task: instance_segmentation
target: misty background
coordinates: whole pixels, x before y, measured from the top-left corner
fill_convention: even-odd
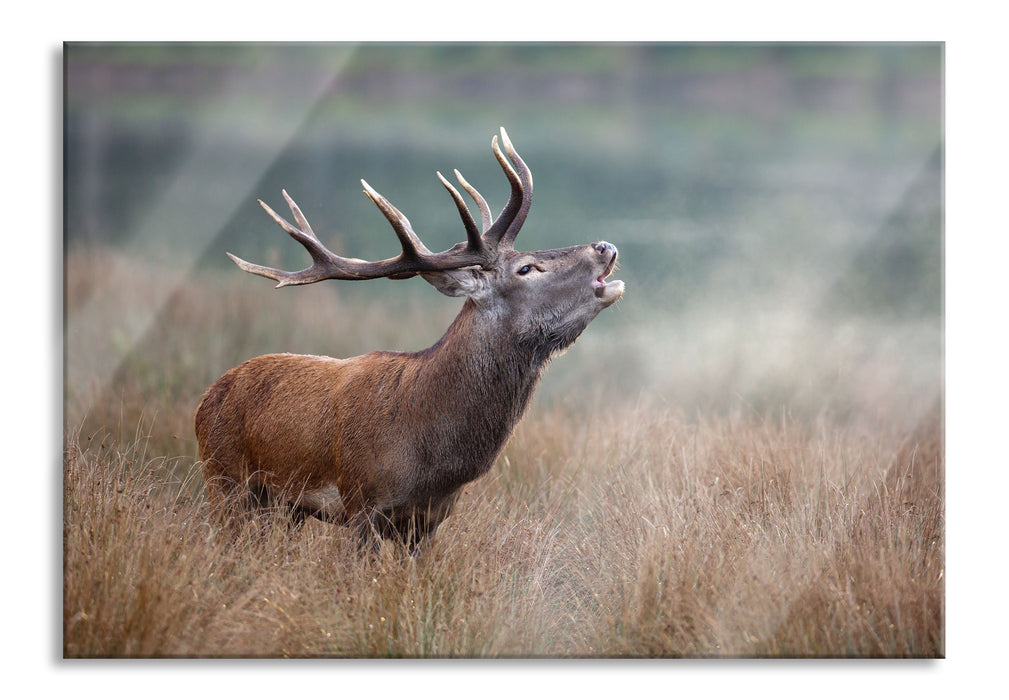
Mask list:
[[[292,194],[324,243],[342,255],[376,260],[397,254],[399,245],[388,223],[360,191],[362,177],[404,212],[429,248],[440,251],[465,237],[457,211],[433,173],[458,168],[498,212],[508,197],[508,185],[490,150],[490,139],[503,125],[534,174],[533,209],[515,245],[522,250],[546,249],[605,239],[617,245],[626,292],[545,375],[540,400],[647,401],[682,410],[745,408],[809,414],[902,416],[910,423],[943,399],[943,45],[893,44],[363,44],[301,45],[69,44],[64,46],[64,255],[109,249],[121,254],[84,297],[65,300],[66,385],[98,375],[98,395],[154,328],[169,322],[164,306],[192,275],[213,274],[258,294],[300,294],[238,271],[223,253],[293,270],[307,266],[308,255],[260,210],[258,197],[286,216],[280,189]],[[342,298],[384,298],[393,307],[420,298],[433,309],[426,335],[409,351],[434,342],[446,328],[439,319],[459,306],[416,278],[407,281],[333,282],[317,285]],[[138,313],[110,324],[103,310],[124,291],[122,266],[132,259],[156,264],[165,290],[137,301]],[[339,335],[341,318],[319,318]]]

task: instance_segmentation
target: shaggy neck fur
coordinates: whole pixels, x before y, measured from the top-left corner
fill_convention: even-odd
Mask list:
[[[490,468],[526,409],[549,357],[528,343],[518,342],[476,306],[471,300],[467,300],[462,310],[443,337],[429,349],[412,355],[420,361],[417,386],[426,388],[417,393],[417,399],[427,404],[423,411],[428,429],[422,442],[429,463],[443,473],[431,487],[465,483],[480,476]]]

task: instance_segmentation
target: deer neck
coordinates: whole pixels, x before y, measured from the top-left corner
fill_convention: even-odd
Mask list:
[[[467,300],[462,309],[442,338],[424,353],[431,380],[439,382],[438,392],[458,406],[465,406],[478,413],[490,412],[499,421],[511,427],[517,422],[529,401],[546,364],[546,358],[534,348],[523,342],[501,321],[482,310],[471,300]]]
[[[478,477],[489,469],[504,447],[528,405],[545,365],[531,350],[525,347],[468,299],[462,310],[443,337],[431,348],[415,354],[418,384],[421,388],[424,420],[430,420],[428,435],[432,438],[426,448],[432,461],[441,464],[443,469],[436,478],[442,486],[455,487]]]

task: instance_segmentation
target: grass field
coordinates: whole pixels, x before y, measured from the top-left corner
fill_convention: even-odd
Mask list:
[[[617,306],[549,369],[542,390],[491,474],[467,486],[452,516],[419,558],[386,544],[377,554],[358,554],[347,530],[312,521],[298,530],[271,513],[233,535],[205,505],[191,421],[201,393],[222,371],[255,354],[275,350],[351,355],[370,349],[415,349],[435,341],[458,307],[427,289],[405,301],[372,301],[323,285],[290,294],[200,272],[174,288],[162,269],[106,251],[70,254],[66,260],[66,342],[63,537],[63,654],[68,657],[779,657],[941,657],[945,655],[943,401],[938,376],[922,387],[912,361],[916,350],[914,329],[876,339],[871,328],[847,328],[841,335],[867,349],[847,362],[824,349],[843,345],[830,325],[800,324],[805,345],[788,355],[789,334],[780,335],[761,371],[740,369],[740,352],[711,353],[724,335],[665,338],[677,362],[662,354],[637,317]],[[112,265],[123,288],[103,296],[101,279]],[[144,313],[144,298],[165,299],[154,317]],[[659,377],[655,367],[677,365]]]

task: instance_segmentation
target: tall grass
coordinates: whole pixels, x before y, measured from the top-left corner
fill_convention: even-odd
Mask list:
[[[941,402],[892,417],[759,411],[743,408],[689,412],[663,405],[662,398],[604,387],[596,396],[536,401],[491,473],[466,487],[453,514],[416,558],[387,543],[376,553],[359,553],[348,530],[312,520],[296,528],[279,514],[267,513],[237,529],[206,507],[190,425],[199,394],[220,372],[253,353],[274,349],[353,354],[357,343],[374,347],[420,347],[446,314],[439,309],[392,320],[387,306],[340,308],[340,297],[319,292],[309,307],[243,288],[240,293],[198,275],[171,299],[148,334],[126,353],[107,385],[90,390],[85,361],[68,378],[64,470],[64,570],[63,655],[70,657],[655,657],[752,657],[779,656],[938,657],[944,655],[944,451]],[[129,293],[90,334],[100,345],[120,315],[144,297]],[[68,290],[86,283],[90,266],[68,259]],[[309,321],[320,316],[339,320],[339,332]],[[138,267],[138,289],[155,276]],[[68,293],[68,315],[75,314],[74,296]]]

